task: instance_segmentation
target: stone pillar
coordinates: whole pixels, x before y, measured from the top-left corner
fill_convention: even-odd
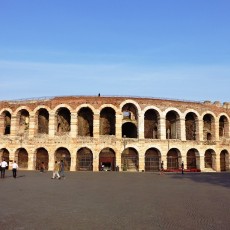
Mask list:
[[[159,131],[160,139],[162,140],[166,140],[166,123],[164,122],[166,122],[164,117],[160,117],[159,122],[158,120],[159,126]]]
[[[121,164],[121,155],[123,150],[123,146],[120,147],[122,148],[118,148],[118,151],[116,153],[116,166],[120,167],[119,168],[119,171],[122,171]]]
[[[205,167],[204,153],[200,153],[200,170],[203,171],[204,171]]]
[[[33,138],[35,134],[35,116],[33,115],[30,116],[29,125],[29,138]]]
[[[36,160],[36,156],[33,150],[29,150],[28,155],[28,170],[35,170]]]
[[[186,129],[185,124],[185,119],[183,118],[181,119],[180,120],[180,137],[182,141],[186,141],[186,131],[185,133]]]
[[[145,155],[141,153],[139,153],[139,172],[141,172],[145,170]]]
[[[214,137],[214,141],[219,141],[219,122],[215,122],[214,127],[215,125],[215,131],[214,129],[215,136]]]
[[[181,166],[182,161],[184,164],[184,169],[187,169],[187,155],[181,155],[181,162],[179,162],[179,169]]]
[[[203,141],[204,140],[203,133],[203,120],[198,120],[198,141]]]
[[[76,171],[76,152],[75,154],[72,150],[71,153],[71,160],[70,171]]]
[[[16,115],[12,115],[11,120],[11,129],[10,136],[11,138],[15,138],[17,135],[18,130],[17,117]]]
[[[50,138],[54,138],[56,129],[55,124],[56,123],[55,120],[55,113],[50,113],[49,120],[49,136]]]
[[[94,114],[93,123],[93,137],[95,138],[99,138],[99,130],[100,120],[100,116],[99,112],[95,112]]]
[[[55,152],[54,154],[53,148],[52,150],[48,150],[49,154],[49,162],[48,167],[49,171],[52,171],[54,168],[55,156]]]
[[[76,138],[77,136],[77,113],[76,112],[72,112],[71,115],[71,125],[70,123],[71,128],[70,135],[72,138]]]
[[[138,130],[138,138],[140,139],[144,139],[144,113],[143,115],[142,111],[138,117],[138,128],[137,126]]]
[[[116,122],[115,126],[116,132],[116,137],[117,139],[121,139],[122,137],[122,116],[123,118],[122,114],[116,114]]]
[[[161,158],[160,165],[163,160],[164,166],[164,170],[167,169],[167,152],[162,154],[161,153]]]
[[[221,171],[220,162],[220,154],[215,153],[217,154],[213,156],[214,158],[215,164],[214,171],[215,169],[218,173],[219,172]]]
[[[5,117],[4,112],[0,117],[0,135],[3,135],[5,130]]]
[[[99,170],[99,157],[98,156],[94,156],[93,159],[93,171],[98,172]]]

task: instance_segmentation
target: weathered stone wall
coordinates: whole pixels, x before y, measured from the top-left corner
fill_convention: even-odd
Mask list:
[[[160,99],[144,98],[110,97],[75,97],[56,97],[51,99],[16,101],[0,101],[0,157],[3,156],[10,161],[17,160],[23,168],[31,170],[39,168],[39,161],[46,159],[49,171],[53,169],[54,161],[63,158],[66,163],[66,167],[73,171],[80,169],[98,171],[103,163],[111,164],[125,170],[134,171],[148,170],[147,164],[159,165],[163,160],[165,168],[178,168],[181,162],[185,163],[185,168],[189,168],[186,162],[192,160],[187,156],[193,151],[196,168],[202,171],[212,171],[229,170],[229,144],[230,137],[229,122],[230,108],[229,103],[221,104],[217,102],[212,103],[207,101],[203,103]],[[148,152],[157,152],[159,157],[148,156]],[[110,153],[106,156],[114,155],[113,159],[104,157],[106,151]],[[85,156],[81,154],[86,148],[88,152]],[[110,111],[107,117],[104,111]],[[92,164],[88,168],[83,164]],[[178,157],[170,159],[170,155]],[[80,160],[82,168],[78,165]],[[107,135],[99,135],[103,132]]]

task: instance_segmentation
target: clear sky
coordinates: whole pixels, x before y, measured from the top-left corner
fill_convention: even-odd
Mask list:
[[[226,102],[230,102],[230,0],[225,0],[0,0],[0,100],[8,100],[49,96],[80,95],[107,95],[156,97],[200,101],[206,100]]]

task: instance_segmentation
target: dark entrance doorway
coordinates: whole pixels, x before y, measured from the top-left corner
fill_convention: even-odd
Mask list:
[[[93,171],[93,155],[90,149],[89,149],[85,147],[83,148],[82,148],[77,152],[77,156],[76,169],[78,171]]]
[[[146,150],[145,159],[145,170],[146,172],[151,171],[159,171],[160,154],[158,150],[153,148]]]
[[[197,168],[196,163],[196,154],[194,149],[192,149],[188,151],[187,156],[187,169],[195,169]]]
[[[115,171],[116,164],[116,160],[114,151],[110,148],[106,148],[104,149],[100,152],[99,159],[99,170],[102,171]]]
[[[179,160],[178,151],[176,149],[173,149],[169,150],[169,151],[167,155],[167,169],[170,170],[178,170],[179,168]]]
[[[17,160],[18,158],[18,165],[20,169],[28,169],[28,155],[27,151],[23,148],[21,148],[17,151],[16,156]]]
[[[36,157],[36,170],[40,170],[41,164],[43,162],[44,162],[45,168],[47,171],[48,169],[49,158],[47,150],[43,148],[39,148],[38,150],[37,148]]]
[[[64,163],[64,167],[65,171],[69,171],[70,170],[71,162],[71,157],[69,152],[66,148],[60,147],[62,148],[57,149],[55,153],[55,160],[57,161],[61,161],[62,159]]]
[[[139,161],[138,152],[133,148],[126,148],[128,149],[124,149],[124,150],[121,157],[121,167],[123,171],[138,171],[139,169]]]
[[[229,160],[229,155],[227,151],[225,150],[221,152],[220,155],[220,170],[223,171],[227,171],[228,169],[229,162],[228,158]]]

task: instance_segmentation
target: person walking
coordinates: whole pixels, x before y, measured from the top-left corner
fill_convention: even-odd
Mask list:
[[[8,165],[9,164],[5,161],[4,157],[3,160],[0,164],[1,168],[1,178],[5,178],[5,171]]]
[[[60,175],[59,174],[59,164],[56,160],[55,163],[53,173],[53,177],[50,179],[55,179],[57,176],[57,179],[61,179]]]
[[[182,160],[181,166],[182,174],[184,174],[184,164]]]
[[[16,178],[17,176],[18,165],[15,160],[14,163],[13,162],[12,167],[13,177]]]
[[[160,175],[164,175],[164,162],[163,161],[161,162]]]
[[[63,178],[65,179],[64,169],[65,165],[64,167],[64,162],[62,159],[60,162],[59,175]]]

